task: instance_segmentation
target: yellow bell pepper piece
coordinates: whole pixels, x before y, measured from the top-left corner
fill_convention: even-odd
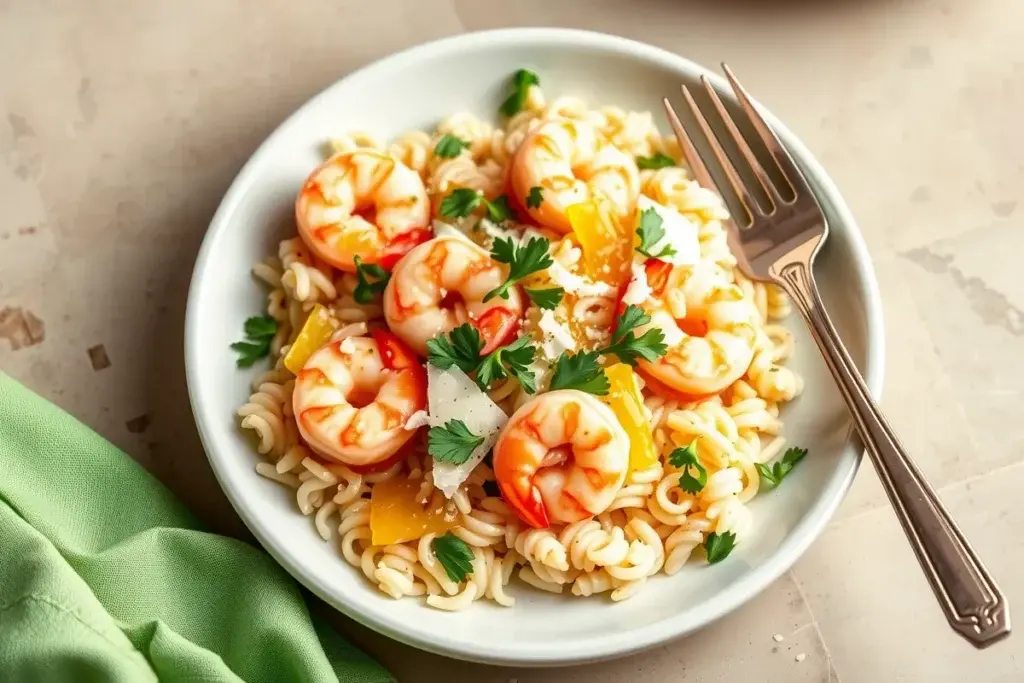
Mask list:
[[[378,546],[401,543],[417,539],[429,533],[443,534],[456,525],[457,519],[448,520],[444,518],[443,505],[432,508],[424,508],[416,499],[420,486],[420,481],[400,476],[392,479],[375,484],[372,489],[370,503],[370,524],[372,544]]]
[[[632,472],[646,469],[658,463],[658,455],[654,445],[651,427],[643,406],[643,400],[633,370],[629,365],[618,363],[607,368],[606,372],[610,385],[609,394],[603,398],[615,414],[629,437],[630,443],[629,470]]]
[[[613,285],[620,285],[629,279],[634,243],[634,237],[624,221],[615,212],[608,200],[589,200],[567,207],[567,216],[583,252],[583,260],[586,272],[592,279],[600,280]]]
[[[325,345],[333,334],[338,328],[336,323],[326,308],[320,304],[316,304],[311,310],[300,331],[285,357],[284,362],[285,367],[294,374],[298,374],[313,353]]]

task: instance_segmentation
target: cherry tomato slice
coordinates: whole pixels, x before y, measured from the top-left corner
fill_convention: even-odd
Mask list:
[[[384,365],[389,370],[403,370],[415,367],[421,367],[414,353],[395,335],[389,331],[380,329],[370,330],[370,335],[376,343]]]
[[[645,262],[645,271],[648,283],[656,296],[661,296],[668,283],[669,277],[672,272],[673,268],[672,264],[651,258]]]
[[[480,355],[487,355],[510,340],[515,334],[518,329],[520,321],[518,316],[511,310],[503,307],[496,307],[487,311],[475,321],[470,321],[472,326],[478,330],[485,343]]]

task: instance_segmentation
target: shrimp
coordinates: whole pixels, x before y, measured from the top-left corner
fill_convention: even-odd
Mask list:
[[[566,212],[567,207],[588,200],[598,193],[607,197],[619,213],[626,216],[632,211],[639,194],[639,171],[633,158],[604,139],[594,125],[585,121],[561,119],[545,123],[529,135],[519,147],[511,167],[511,183],[513,194],[534,220],[563,234],[571,232],[572,228]],[[541,188],[542,200],[539,205],[526,199],[535,187]]]
[[[523,312],[523,301],[519,288],[510,288],[508,300],[497,296],[484,303],[485,295],[502,284],[505,279],[503,268],[480,247],[466,239],[455,236],[443,236],[419,245],[413,249],[396,264],[383,296],[384,314],[389,328],[416,352],[423,356],[427,355],[426,341],[467,322],[479,331],[484,343],[483,354],[490,353],[515,333]]]
[[[689,401],[720,393],[744,375],[752,362],[755,350],[757,311],[752,303],[718,265],[703,261],[692,267],[677,266],[651,259],[644,266],[651,293],[640,305],[651,317],[651,323],[636,330],[639,335],[653,325],[663,331],[668,349],[666,354],[653,361],[639,360],[638,369],[653,392]]]
[[[377,465],[398,454],[400,448],[417,432],[404,427],[415,412],[427,409],[427,383],[425,370],[413,354],[394,335],[382,330],[373,330],[370,337],[351,337],[330,343],[313,353],[297,375],[292,398],[294,413],[300,434],[311,449],[326,459],[361,468]]]
[[[354,258],[390,269],[399,258],[415,245],[429,238],[430,205],[424,184],[419,174],[393,158],[374,150],[358,149],[334,155],[311,174],[298,194],[295,209],[299,236],[319,258],[344,271],[356,272]]]
[[[496,480],[506,502],[526,524],[539,528],[549,527],[550,521],[572,523],[601,513],[611,505],[627,474],[630,444],[628,436],[609,407],[591,395],[577,390],[557,390],[534,397],[514,413],[500,435],[493,451],[493,468]]]

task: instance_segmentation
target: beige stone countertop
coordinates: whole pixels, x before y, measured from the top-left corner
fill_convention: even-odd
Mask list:
[[[836,180],[865,233],[880,283],[886,323],[887,364],[884,405],[892,422],[1019,611],[1024,608],[1024,432],[1020,399],[1024,382],[1024,131],[1024,5],[1017,0],[748,0],[516,0],[363,0],[119,2],[115,0],[0,0],[0,368],[81,419],[144,464],[218,531],[249,537],[211,475],[193,423],[185,389],[182,350],[185,298],[194,258],[218,202],[242,164],[271,130],[307,98],[353,69],[411,44],[472,30],[521,25],[567,26],[617,33],[673,50],[706,65],[729,61],[752,92],[799,134]],[[567,669],[515,670],[465,664],[418,652],[377,636],[336,615],[339,628],[382,660],[403,681],[550,682],[677,681],[1024,682],[1024,643],[1019,635],[978,653],[948,629],[871,468],[866,462],[849,497],[827,529],[791,571],[746,606],[692,637],[619,661]]]

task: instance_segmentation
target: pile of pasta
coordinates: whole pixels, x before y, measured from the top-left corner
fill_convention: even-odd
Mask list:
[[[449,116],[432,131],[410,131],[389,144],[363,133],[349,133],[330,140],[332,152],[366,148],[387,152],[421,174],[435,207],[454,188],[471,188],[493,198],[504,190],[512,157],[528,133],[547,120],[567,118],[591,121],[613,145],[634,156],[666,155],[675,166],[641,171],[642,194],[675,209],[699,225],[700,256],[725,268],[759,313],[754,359],[746,374],[720,395],[696,403],[681,403],[644,391],[645,406],[660,462],[630,474],[610,508],[595,518],[539,530],[525,526],[497,495],[492,469],[482,462],[449,501],[432,486],[431,460],[422,444],[385,471],[366,474],[318,458],[300,440],[291,406],[294,377],[281,362],[311,306],[325,305],[342,327],[335,338],[363,334],[383,319],[379,300],[363,305],[355,300],[356,275],[336,271],[313,256],[298,237],[281,241],[277,255],[255,265],[253,273],[269,287],[266,313],[278,323],[270,348],[275,367],[254,379],[252,395],[239,410],[242,427],[256,433],[261,461],[256,472],[293,490],[298,510],[311,518],[322,539],[337,543],[345,560],[390,597],[423,596],[433,608],[459,610],[482,598],[509,607],[516,602],[509,585],[513,577],[540,590],[582,596],[607,593],[615,601],[634,595],[652,575],[678,573],[711,533],[750,534],[754,525],[747,503],[757,494],[760,479],[755,465],[771,459],[782,448],[780,406],[801,393],[801,377],[782,365],[793,350],[792,336],[779,322],[791,309],[785,295],[776,288],[747,280],[736,268],[722,221],[728,218],[719,196],[699,186],[685,170],[676,141],[659,133],[651,114],[610,107],[590,108],[582,100],[562,97],[549,102],[537,85],[527,91],[522,110],[497,127],[468,112]],[[374,485],[400,479],[416,483],[418,501],[443,504],[454,524],[450,531],[472,549],[472,570],[463,582],[455,584],[441,566],[432,548],[433,533],[407,543],[379,546],[371,544],[370,497]],[[583,321],[592,340],[607,335],[616,310],[612,297],[582,297],[561,313]],[[668,461],[670,451],[695,442],[699,457],[707,471],[707,483],[699,493],[691,494],[678,485],[683,472]],[[529,398],[513,378],[490,387],[490,398],[510,414]],[[568,236],[552,243],[551,257],[572,274],[582,275],[580,247]],[[444,134],[467,142],[469,153],[440,159],[433,149]],[[534,333],[540,312],[535,307],[526,311],[525,332]],[[488,233],[473,233],[471,238],[487,246]]]

